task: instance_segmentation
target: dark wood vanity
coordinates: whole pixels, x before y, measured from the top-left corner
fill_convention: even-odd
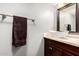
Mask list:
[[[67,44],[57,41],[50,39],[44,37],[44,55],[47,56],[79,56],[79,47],[74,46]]]

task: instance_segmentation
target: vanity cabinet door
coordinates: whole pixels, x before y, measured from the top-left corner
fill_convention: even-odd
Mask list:
[[[45,56],[52,56],[52,47],[48,46],[45,51],[46,51]]]
[[[56,47],[52,47],[48,45],[45,47],[45,56],[61,56],[62,54],[62,49]]]
[[[44,42],[45,40],[44,45],[44,55],[47,56],[52,56],[52,50],[51,43],[49,39],[45,39]]]
[[[61,56],[62,54],[62,49],[59,48],[54,45],[55,44],[53,40],[52,42],[50,39],[45,38],[45,44],[44,42],[45,46],[44,50],[45,49],[44,51],[44,55],[47,56]]]

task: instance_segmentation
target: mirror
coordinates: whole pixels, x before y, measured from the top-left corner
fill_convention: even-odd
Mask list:
[[[76,4],[71,3],[69,4],[68,4],[65,6],[59,9],[58,10],[58,18],[59,24],[58,22],[59,30],[59,31],[63,31],[76,32]]]

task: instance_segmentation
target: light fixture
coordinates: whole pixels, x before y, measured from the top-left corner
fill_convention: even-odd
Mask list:
[[[69,3],[58,3],[57,6],[57,8],[60,8],[66,5],[67,4]]]

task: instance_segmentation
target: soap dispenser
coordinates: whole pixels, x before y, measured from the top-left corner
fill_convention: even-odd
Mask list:
[[[70,33],[71,29],[71,25],[69,23],[67,26],[67,31],[69,31]]]

